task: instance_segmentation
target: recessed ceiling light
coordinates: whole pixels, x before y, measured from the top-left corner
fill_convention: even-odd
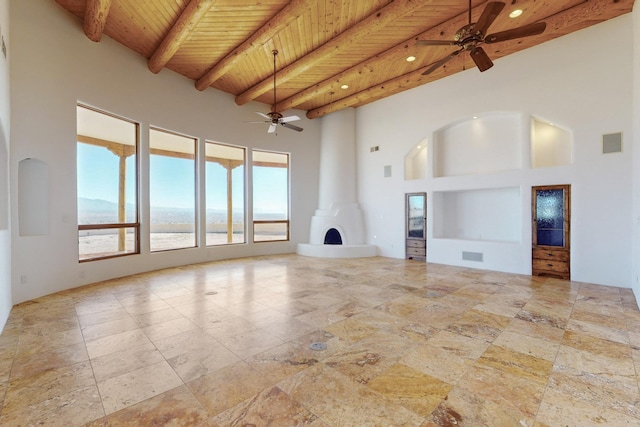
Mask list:
[[[347,89],[350,87],[346,84],[343,84],[341,87],[341,89]]]
[[[408,56],[406,59],[407,62],[412,62],[416,60],[416,57],[414,56]]]
[[[473,116],[473,119],[478,119],[478,116]]]
[[[523,11],[521,9],[517,9],[513,11],[509,14],[510,19],[511,18],[516,18],[522,15]]]

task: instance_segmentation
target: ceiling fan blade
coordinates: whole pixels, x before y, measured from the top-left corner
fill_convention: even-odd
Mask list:
[[[269,116],[265,114],[260,112],[257,112],[255,113],[261,116],[270,121],[271,120],[271,116],[270,118]]]
[[[268,129],[268,133],[271,134],[271,133],[275,133],[277,126],[275,123],[271,123]]]
[[[546,28],[546,22],[538,22],[535,23],[504,31],[488,35],[483,42],[488,43],[493,43],[515,39],[523,37],[531,36],[541,34]]]
[[[454,41],[440,40],[419,40],[415,42],[417,46],[445,46],[454,45],[458,44]]]
[[[470,52],[470,54],[472,59],[480,71],[482,72],[487,70],[493,66],[493,63],[489,57],[481,47],[477,47]]]
[[[296,121],[300,120],[300,117],[293,115],[295,116],[290,116],[281,118],[280,121],[284,123],[290,122],[292,121]]]
[[[442,59],[432,64],[427,70],[422,73],[422,75],[427,75],[431,73],[442,66],[447,62],[460,53],[463,49],[456,51]]]
[[[486,6],[477,22],[474,26],[472,32],[478,34],[484,35],[490,26],[495,20],[499,14],[505,6],[505,3],[499,2],[489,2]]]
[[[303,128],[285,122],[281,122],[281,125],[285,127],[293,130],[299,132],[303,131]]]

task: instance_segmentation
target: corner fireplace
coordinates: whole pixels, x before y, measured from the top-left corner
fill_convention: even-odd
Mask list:
[[[377,256],[377,246],[365,244],[365,235],[363,214],[356,200],[356,178],[354,166],[356,162],[355,119],[355,109],[347,108],[323,117],[321,124],[320,172],[318,208],[310,222],[309,243],[299,243],[296,248],[299,255],[332,258],[346,258]]]

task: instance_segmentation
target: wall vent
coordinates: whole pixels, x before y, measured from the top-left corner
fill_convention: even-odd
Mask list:
[[[483,253],[471,252],[462,251],[462,258],[463,260],[472,261],[483,262]]]
[[[602,138],[602,150],[603,154],[613,153],[617,153],[622,152],[622,132],[618,132],[620,133],[604,134]]]

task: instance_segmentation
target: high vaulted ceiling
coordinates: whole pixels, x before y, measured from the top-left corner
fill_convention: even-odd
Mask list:
[[[236,96],[236,104],[241,105],[253,100],[273,105],[273,50],[277,50],[277,96],[276,111],[283,112],[291,108],[306,110],[310,119],[347,107],[357,107],[408,89],[422,85],[475,66],[467,52],[458,55],[430,74],[422,75],[431,65],[456,51],[457,46],[416,46],[416,40],[452,40],[457,30],[468,23],[468,0],[119,0],[55,0],[64,8],[78,17],[87,37],[99,43],[103,33],[147,58],[150,72],[159,73],[164,67],[192,79],[197,91],[213,87]],[[502,0],[507,4],[488,30],[489,34],[544,20],[547,26],[543,34],[481,46],[493,60],[632,11],[634,0]],[[486,0],[472,0],[472,21],[476,22],[487,4]],[[512,20],[508,14],[515,9],[522,9],[522,15]],[[411,63],[405,59],[414,55],[417,59]]]

